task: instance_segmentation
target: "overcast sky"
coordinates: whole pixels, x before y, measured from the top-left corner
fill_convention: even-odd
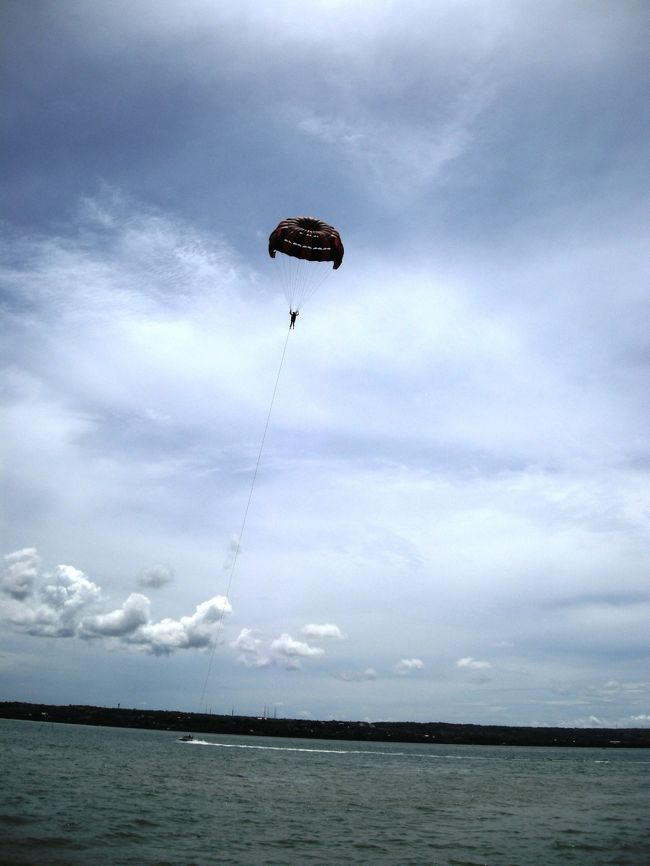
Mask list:
[[[1,436],[2,472],[0,614],[0,699],[135,706],[321,718],[571,725],[650,725],[650,194],[650,52],[646,1],[406,0],[275,2],[203,0],[4,0],[0,14],[2,41]],[[267,237],[281,218],[314,215],[339,228],[346,253],[289,332],[278,262],[267,257]],[[255,485],[253,476],[287,334],[286,352]]]

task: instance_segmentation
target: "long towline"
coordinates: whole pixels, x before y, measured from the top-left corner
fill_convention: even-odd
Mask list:
[[[288,329],[284,344],[280,362],[277,373],[257,458],[243,517],[236,544],[226,589],[225,598],[229,600],[231,587],[243,536],[251,503],[268,429],[286,353],[291,328]],[[199,713],[203,706],[208,683],[210,677],[217,645],[216,639],[210,657],[208,668],[202,689],[199,704]],[[225,612],[225,605],[221,611],[217,624],[216,636],[218,637],[222,629]]]

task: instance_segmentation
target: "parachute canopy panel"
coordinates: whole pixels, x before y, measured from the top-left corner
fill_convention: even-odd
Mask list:
[[[330,225],[316,218],[300,216],[286,219],[280,222],[269,237],[269,255],[274,259],[277,252],[299,259],[318,262],[332,262],[334,270],[338,269],[343,261],[344,249],[338,231]]]

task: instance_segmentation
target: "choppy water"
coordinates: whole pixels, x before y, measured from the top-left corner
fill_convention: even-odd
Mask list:
[[[5,866],[204,866],[227,863],[239,866],[307,866],[311,864],[377,864],[451,866],[605,866],[650,866],[650,752],[642,750],[551,749],[384,744],[207,736],[201,743],[180,743],[174,733],[0,720],[0,865]]]

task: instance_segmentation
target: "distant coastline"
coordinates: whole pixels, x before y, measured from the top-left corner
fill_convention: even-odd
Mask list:
[[[74,705],[59,706],[18,702],[0,702],[0,718],[32,721],[163,730],[196,734],[223,734],[337,740],[481,745],[625,748],[650,748],[650,728],[611,729],[593,728],[526,727],[446,723],[442,722],[375,722],[293,719],[212,714]]]

